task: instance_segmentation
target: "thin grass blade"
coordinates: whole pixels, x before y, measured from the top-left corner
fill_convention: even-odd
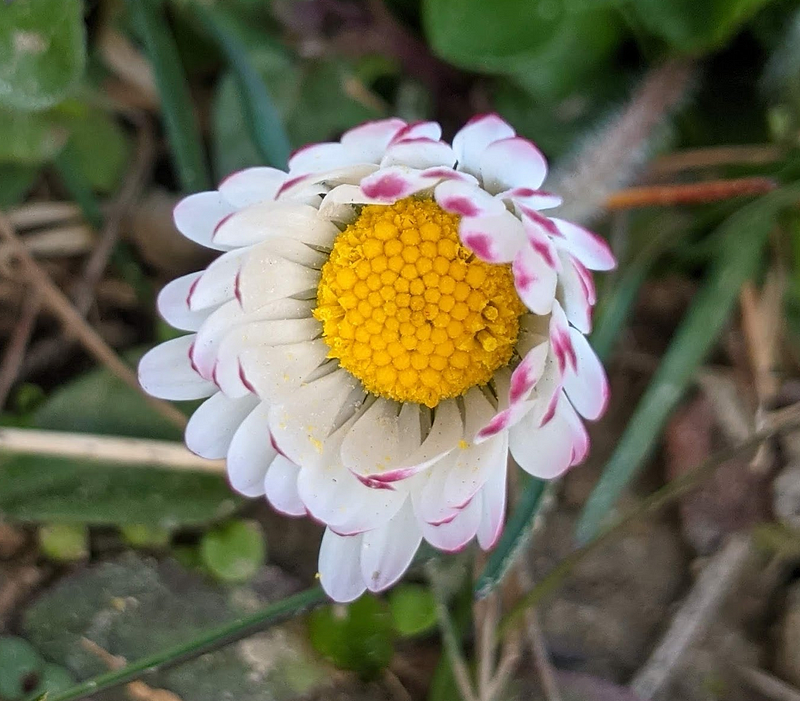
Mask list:
[[[316,586],[276,602],[249,616],[243,617],[213,629],[188,642],[160,652],[128,665],[121,669],[102,674],[79,684],[65,691],[48,696],[48,701],[79,701],[95,694],[130,682],[152,673],[187,661],[242,639],[305,612],[327,600],[326,596],[320,587]]]
[[[130,10],[142,34],[147,54],[152,65],[160,97],[166,133],[178,179],[184,192],[195,192],[210,189],[211,184],[201,136],[188,85],[173,36],[169,32],[161,0],[127,0]]]
[[[245,120],[252,139],[266,163],[278,168],[285,168],[291,151],[290,143],[280,116],[261,76],[252,63],[245,47],[224,14],[216,8],[196,3],[191,5],[194,15],[217,44],[227,59],[237,81],[245,109]]]
[[[652,451],[667,419],[682,397],[697,369],[716,342],[730,315],[742,284],[758,270],[763,247],[780,211],[787,206],[796,203],[800,192],[800,185],[793,183],[744,207],[723,223],[720,233],[720,246],[705,285],[696,297],[611,457],[584,508],[577,528],[576,537],[579,543],[585,543],[595,537],[623,490],[636,475]]]

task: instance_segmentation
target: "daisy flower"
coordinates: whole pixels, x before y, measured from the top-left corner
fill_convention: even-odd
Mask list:
[[[402,576],[423,539],[443,551],[458,551],[475,538],[484,550],[494,545],[505,521],[507,456],[536,478],[554,478],[585,458],[590,443],[582,419],[598,419],[607,404],[608,390],[604,369],[587,341],[595,292],[590,270],[610,270],[615,262],[605,242],[581,227],[541,212],[560,205],[560,198],[541,189],[548,165],[539,150],[497,115],[475,117],[446,144],[438,124],[390,119],[366,123],[345,133],[339,142],[310,145],[292,155],[288,173],[265,166],[234,173],[215,190],[186,197],[174,210],[175,225],[187,238],[222,253],[205,270],[176,279],[161,291],[157,306],[168,324],[191,333],[159,345],[144,356],[139,367],[141,384],[151,395],[172,400],[207,398],[190,419],[186,432],[187,447],[204,458],[226,458],[229,481],[236,490],[250,497],[264,495],[276,510],[292,516],[309,516],[325,525],[318,563],[322,586],[333,599],[344,602],[389,587]]]

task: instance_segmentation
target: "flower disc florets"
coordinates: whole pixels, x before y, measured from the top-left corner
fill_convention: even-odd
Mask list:
[[[459,217],[443,210],[434,201],[408,198],[387,206],[369,204],[336,239],[330,257],[323,267],[314,317],[323,322],[323,337],[331,349],[329,355],[359,379],[369,392],[401,402],[413,402],[435,407],[442,400],[461,395],[471,387],[488,383],[496,370],[509,362],[519,333],[519,318],[525,309],[517,296],[510,267],[486,264],[460,243],[458,236]]]
[[[271,168],[252,168],[228,177],[217,190],[188,196],[175,209],[175,225],[189,238],[221,253],[205,270],[172,281],[159,294],[158,309],[169,323],[190,333],[153,348],[140,362],[140,382],[151,394],[173,400],[206,399],[190,418],[186,433],[188,448],[209,459],[225,458],[231,486],[247,496],[264,495],[277,510],[293,516],[309,515],[326,525],[318,562],[322,586],[337,601],[350,601],[367,589],[379,591],[393,584],[408,567],[422,539],[444,551],[460,550],[474,538],[484,550],[496,543],[504,521],[508,456],[533,476],[552,479],[584,459],[590,446],[584,422],[602,415],[609,395],[605,372],[587,340],[595,297],[591,270],[608,270],[615,262],[605,242],[579,226],[542,212],[560,204],[560,198],[540,189],[548,170],[542,153],[495,114],[473,119],[446,144],[438,124],[390,119],[364,124],[345,133],[340,141],[306,146],[291,157],[288,173]]]

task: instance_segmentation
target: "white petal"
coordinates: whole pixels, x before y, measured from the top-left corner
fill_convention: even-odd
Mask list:
[[[234,435],[243,421],[252,411],[258,403],[258,399],[252,396],[232,400],[219,391],[205,401],[191,416],[185,431],[185,441],[188,448],[199,456],[209,459],[220,459],[226,456]]]
[[[525,245],[519,250],[512,263],[512,269],[515,287],[522,302],[535,314],[544,316],[550,313],[555,297],[558,278],[557,273],[531,245]]]
[[[310,245],[330,247],[339,231],[334,225],[318,216],[317,210],[310,206],[289,201],[265,202],[245,208],[225,219],[218,228],[214,236],[214,242],[228,246],[246,246],[258,243],[267,239],[276,237],[293,239]]]
[[[188,296],[188,303],[191,310],[196,311],[219,305],[234,299],[236,294],[237,278],[248,253],[251,249],[243,248],[226,252],[213,261],[195,282],[190,289]]]
[[[457,158],[459,170],[465,171],[477,177],[480,173],[480,158],[487,147],[493,142],[514,136],[515,132],[512,127],[496,114],[487,114],[472,118],[453,138],[453,148]]]
[[[306,514],[306,509],[298,494],[297,482],[300,470],[298,466],[279,454],[275,458],[269,466],[264,482],[264,488],[267,499],[274,508],[281,513],[291,516],[302,516]]]
[[[176,228],[187,238],[205,247],[220,250],[227,250],[212,242],[212,236],[218,224],[237,209],[234,205],[227,201],[219,192],[211,191],[193,194],[180,201],[173,210],[173,217]]]
[[[406,123],[402,120],[397,118],[392,118],[367,122],[345,132],[340,139],[341,143],[352,153],[357,155],[362,162],[379,163],[388,145],[396,135],[406,127]]]
[[[476,493],[480,490],[496,471],[503,471],[507,460],[508,450],[508,435],[506,431],[495,437],[478,444],[472,443],[465,448],[460,448],[455,451],[456,459],[455,468],[449,473],[444,492],[448,503],[461,507],[469,500],[475,497]]]
[[[408,481],[415,481],[415,488],[410,489],[414,504],[414,508],[419,518],[426,523],[437,525],[452,520],[467,500],[455,505],[450,503],[445,487],[449,477],[456,464],[456,451],[451,451],[427,470],[412,477]]]
[[[485,550],[493,548],[501,534],[505,517],[506,497],[507,491],[506,487],[507,461],[504,459],[502,466],[498,465],[482,488],[480,495],[481,503],[481,518],[477,533],[477,539],[481,548]]]
[[[261,345],[245,347],[239,354],[239,361],[241,370],[248,385],[252,386],[256,394],[263,399],[276,404],[290,401],[294,393],[311,374],[325,362],[329,348],[322,338],[293,344],[287,344],[271,347]]]
[[[479,499],[473,499],[465,508],[460,511],[452,521],[436,526],[425,523],[421,524],[423,536],[430,544],[439,549],[448,552],[455,552],[463,549],[476,534],[481,520],[481,505]]]
[[[288,252],[285,245],[289,238],[281,241],[265,241],[253,248],[241,268],[238,278],[237,297],[245,311],[252,311],[270,302],[317,289],[320,277],[319,270],[302,263],[289,260],[284,254]],[[309,255],[322,255],[307,249]]]
[[[351,393],[358,385],[358,381],[345,370],[337,370],[330,374],[301,386],[290,401],[285,404],[273,407],[270,412],[270,428],[279,446],[289,459],[302,466],[320,457],[336,421],[341,412],[354,409]]]
[[[498,215],[505,211],[505,207],[502,201],[494,197],[476,185],[456,180],[448,180],[439,184],[434,191],[434,197],[437,203],[445,210],[459,215],[463,217],[478,217]]]
[[[189,352],[196,336],[192,334],[167,341],[155,347],[143,356],[138,367],[139,383],[147,393],[163,399],[174,400],[190,400],[208,397],[218,391],[214,384],[203,379],[192,367]]]
[[[293,178],[300,175],[323,172],[354,165],[361,163],[360,155],[357,151],[348,149],[345,145],[337,142],[330,142],[326,143],[318,143],[303,147],[294,153],[289,160],[289,176]]]
[[[238,208],[243,208],[260,202],[274,200],[278,190],[287,178],[287,174],[283,171],[269,167],[253,167],[238,171],[228,176],[219,186],[219,191],[227,201]]]
[[[444,142],[426,138],[403,139],[390,145],[380,163],[381,168],[398,165],[421,169],[429,168],[438,166],[453,167],[456,159],[451,147]]]
[[[392,475],[401,462],[420,447],[421,442],[420,429],[419,406],[411,403],[402,404],[382,398],[377,398],[364,412],[360,414],[344,438],[341,452],[343,464],[357,475],[374,477],[382,481],[385,474]]]
[[[203,272],[199,271],[176,279],[167,284],[158,295],[157,308],[163,319],[174,328],[187,331],[196,331],[209,315],[211,310],[205,309],[198,311],[189,310],[189,293],[195,282],[202,276]]]
[[[543,183],[547,173],[547,162],[539,150],[529,141],[520,137],[513,137],[494,142],[487,147],[480,158],[480,171],[484,189],[494,194],[513,188],[523,187],[535,190]]]
[[[310,192],[324,193],[330,188],[342,184],[357,184],[364,178],[378,170],[378,164],[360,163],[354,165],[350,165],[291,178],[285,182],[278,193],[278,200],[297,200],[303,198]]]
[[[361,566],[362,576],[369,590],[376,592],[381,591],[393,585],[403,574],[410,564],[419,546],[422,536],[409,499],[406,504],[384,527],[363,533],[361,549]]]
[[[227,472],[232,487],[243,495],[253,497],[263,495],[265,491],[265,477],[269,467],[278,454],[271,440],[268,423],[269,405],[261,401],[241,423],[232,440],[227,455]]]
[[[564,376],[564,390],[578,413],[590,420],[594,420],[600,417],[607,406],[609,395],[608,381],[602,364],[584,335],[576,329],[570,329],[570,336],[577,363],[575,370],[568,370]]]
[[[542,426],[538,426],[535,414],[530,413],[511,429],[509,445],[511,453],[517,463],[529,474],[542,479],[551,479],[557,477],[567,470],[571,464],[573,456],[573,424],[569,415],[571,408],[562,393],[552,419]]]
[[[495,263],[508,263],[513,261],[518,252],[526,243],[522,222],[509,212],[505,211],[498,215],[470,218],[462,218],[459,229],[459,235],[462,243],[474,251],[477,256],[486,262]]]
[[[324,523],[341,535],[352,535],[381,527],[390,520],[402,506],[406,498],[406,493],[389,486],[379,489],[368,487],[342,465],[340,454],[342,439],[349,427],[345,426],[325,441],[323,452],[317,460],[306,463],[300,473],[298,480],[299,495],[312,517]]]
[[[428,434],[423,441],[421,446],[409,454],[401,461],[392,478],[399,479],[424,469],[432,465],[457,446],[464,435],[464,424],[457,402],[453,399],[448,399],[440,403],[435,410],[432,425]],[[389,478],[389,474],[384,474],[383,478]]]
[[[552,221],[563,238],[556,238],[555,243],[569,252],[590,270],[598,270],[602,271],[613,269],[616,265],[616,261],[607,243],[597,235],[582,227],[559,218],[551,217]]]
[[[592,279],[579,272],[573,261],[578,265],[582,265],[570,256],[563,256],[562,261],[562,270],[559,280],[560,293],[559,297],[567,318],[571,324],[584,334],[590,333],[592,325],[592,304],[590,300],[594,295],[594,287],[588,288],[586,283]]]
[[[355,600],[367,589],[361,573],[360,558],[362,536],[358,535],[350,536],[340,536],[326,528],[321,544],[318,565],[321,585],[327,594],[334,600],[341,603],[345,603]]]

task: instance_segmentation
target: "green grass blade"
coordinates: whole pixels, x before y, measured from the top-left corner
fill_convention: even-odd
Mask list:
[[[253,65],[244,46],[230,23],[222,12],[210,6],[195,3],[191,5],[194,15],[217,44],[226,57],[235,76],[242,98],[245,110],[245,119],[250,135],[262,156],[268,164],[278,168],[285,168],[291,151],[290,143],[280,116],[260,74]]]
[[[63,185],[81,209],[84,217],[90,225],[96,229],[100,229],[103,223],[103,215],[98,201],[89,183],[76,164],[74,156],[70,148],[66,147],[53,159],[53,165]]]
[[[48,701],[79,701],[100,692],[140,678],[146,675],[197,657],[253,634],[302,613],[327,600],[326,596],[320,587],[316,586],[270,605],[258,612],[215,628],[188,642],[160,652],[128,665],[121,669],[102,674],[79,684],[65,691],[48,696]]]
[[[498,586],[527,543],[532,533],[534,521],[542,504],[548,481],[530,477],[505,527],[497,545],[490,555],[484,568],[474,585],[474,594],[477,599],[485,598]]]
[[[625,487],[637,473],[649,456],[667,419],[683,395],[697,369],[717,340],[733,308],[742,284],[756,272],[760,262],[762,248],[781,208],[795,203],[800,195],[800,185],[795,184],[776,191],[744,207],[723,223],[718,254],[709,272],[706,284],[696,296],[662,361],[585,506],[578,525],[576,536],[579,543],[585,543],[594,537]]]
[[[153,68],[161,103],[166,133],[178,179],[184,192],[194,192],[210,189],[211,185],[201,135],[195,114],[187,81],[183,71],[175,42],[167,27],[162,0],[128,0],[129,7],[144,40],[146,51]]]

